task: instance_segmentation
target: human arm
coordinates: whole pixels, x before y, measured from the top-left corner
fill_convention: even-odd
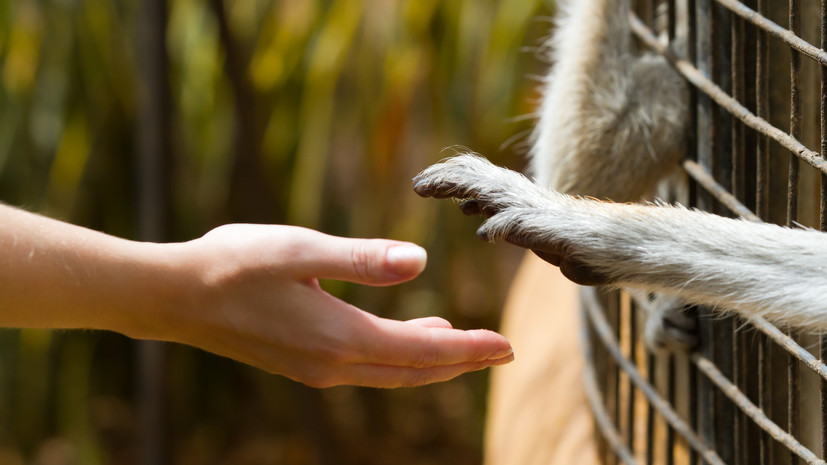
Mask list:
[[[491,331],[455,331],[446,320],[431,318],[402,322],[376,317],[329,295],[319,287],[318,278],[340,279],[375,285],[391,285],[412,279],[424,269],[425,252],[413,245],[395,241],[338,238],[307,229],[286,226],[230,225],[218,228],[198,239],[184,243],[160,244],[129,241],[0,205],[0,296],[0,326],[34,328],[80,328],[113,330],[134,338],[182,342],[318,387],[347,384],[383,387],[412,386],[450,379],[460,374],[513,360],[508,341]]]

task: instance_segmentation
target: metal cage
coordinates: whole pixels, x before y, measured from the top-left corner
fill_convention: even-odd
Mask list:
[[[640,46],[663,54],[691,85],[690,146],[682,167],[689,181],[689,206],[727,216],[827,230],[827,11],[827,2],[801,5],[799,0],[778,1],[688,0],[687,16],[677,15],[675,1],[640,0],[629,21]],[[584,299],[584,345],[588,361],[584,380],[598,430],[601,457],[605,463],[726,464],[825,464],[827,446],[827,337],[781,330],[761,318],[722,317],[704,308],[697,309],[701,346],[692,354],[655,355],[644,350],[638,328],[638,309],[631,297],[623,293],[599,294],[599,303]],[[681,56],[654,35],[655,10],[667,18],[669,40],[674,40],[677,21],[687,21],[688,56]]]

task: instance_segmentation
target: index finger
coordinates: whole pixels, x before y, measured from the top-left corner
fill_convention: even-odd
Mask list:
[[[397,284],[412,279],[421,273],[426,264],[427,256],[425,249],[413,243],[384,239],[367,239],[339,237],[313,232],[304,243],[298,245],[301,249],[301,254],[293,266],[301,273],[311,277],[341,280],[379,286]]]

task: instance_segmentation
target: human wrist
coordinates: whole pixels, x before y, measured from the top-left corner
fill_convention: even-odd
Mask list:
[[[107,328],[133,338],[169,341],[180,341],[188,323],[187,319],[195,313],[204,286],[187,243],[165,243],[131,242],[122,245],[125,262],[123,266],[127,270],[115,285],[123,291],[119,298],[121,302],[113,304]]]

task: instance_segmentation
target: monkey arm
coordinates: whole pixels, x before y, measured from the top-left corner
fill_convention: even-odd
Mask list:
[[[827,330],[827,235],[816,231],[793,229],[726,218],[678,207],[610,203],[570,196],[542,189],[518,173],[499,168],[479,157],[466,155],[450,159],[427,169],[416,178],[415,191],[424,196],[470,199],[460,206],[466,214],[480,213],[490,218],[479,228],[478,235],[487,240],[500,239],[533,250],[544,259],[558,266],[569,279],[582,284],[604,284],[653,292],[660,291],[679,296],[690,303],[716,306],[722,309],[761,315],[774,322]]]
[[[687,92],[685,82],[663,57],[650,53],[639,53],[633,43],[628,22],[629,2],[613,0],[571,1],[561,2],[556,31],[549,44],[553,66],[545,84],[539,121],[533,137],[532,172],[540,184],[562,192],[623,201],[634,201],[651,192],[657,181],[676,165],[684,144],[687,107]],[[637,181],[631,184],[616,173],[635,173]]]

